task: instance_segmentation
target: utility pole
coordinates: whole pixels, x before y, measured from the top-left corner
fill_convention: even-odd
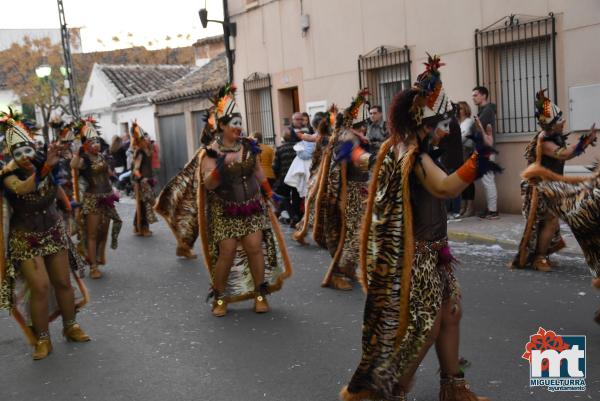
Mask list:
[[[57,0],[61,33],[62,46],[63,50],[65,66],[66,68],[65,83],[68,89],[69,101],[70,108],[73,119],[78,119],[80,116],[80,112],[73,72],[73,67],[71,54],[70,35],[67,25],[64,11],[63,0]]]

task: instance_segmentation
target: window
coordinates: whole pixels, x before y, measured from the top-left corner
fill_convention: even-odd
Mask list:
[[[273,114],[272,109],[271,86],[270,75],[266,74],[254,73],[243,81],[247,131],[248,135],[254,132],[261,132],[263,136],[263,142],[267,144],[275,144]]]
[[[370,100],[373,105],[378,104],[382,106],[384,116],[386,116],[386,111],[390,105],[394,95],[398,92],[409,88],[411,84],[410,67],[410,55],[408,47],[402,48],[397,48],[382,46],[365,55],[359,56],[358,62],[359,70],[359,88],[367,87],[372,95]]]
[[[129,133],[129,123],[127,122],[120,123],[121,130],[120,128],[121,134],[125,134]]]
[[[519,16],[513,15],[507,17],[490,27],[475,33],[477,77],[477,84],[487,87],[490,92],[490,100],[497,105],[497,114],[496,129],[498,133],[529,133],[537,131],[534,102],[536,93],[541,89],[548,88],[548,95],[553,101],[557,99],[555,48],[555,20],[553,14],[546,18],[521,20]]]

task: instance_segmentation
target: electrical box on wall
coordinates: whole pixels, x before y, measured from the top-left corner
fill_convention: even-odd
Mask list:
[[[600,84],[594,84],[592,85],[569,87],[569,129],[575,131],[581,131],[588,130],[595,123],[600,124]]]
[[[302,32],[307,32],[310,27],[310,20],[309,15],[301,15],[301,26]]]

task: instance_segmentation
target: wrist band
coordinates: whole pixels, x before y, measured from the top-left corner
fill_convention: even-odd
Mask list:
[[[263,190],[268,197],[271,198],[273,197],[273,192],[271,187],[268,181],[266,180],[264,180],[260,185]]]
[[[477,161],[478,155],[475,151],[471,156],[456,172],[459,178],[466,183],[471,183],[476,180],[477,174]]]

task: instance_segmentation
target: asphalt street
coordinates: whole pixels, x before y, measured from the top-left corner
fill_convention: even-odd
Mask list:
[[[360,340],[364,296],[357,286],[350,294],[321,288],[319,284],[329,261],[328,254],[314,246],[300,247],[289,239],[288,243],[295,271],[282,290],[269,298],[273,311],[264,315],[255,315],[251,302],[234,304],[225,318],[213,318],[205,299],[209,287],[207,274],[200,260],[192,261],[175,258],[175,241],[170,230],[162,221],[152,227],[155,236],[148,238],[134,237],[131,232],[132,205],[119,205],[124,223],[119,249],[108,253],[109,262],[103,280],[86,280],[93,300],[77,319],[94,340],[85,344],[65,343],[60,334],[61,324],[55,321],[51,330],[55,351],[45,361],[31,361],[30,350],[17,326],[5,312],[0,313],[0,401],[34,400],[248,401],[335,401],[340,389],[349,379],[360,358]],[[600,328],[591,318],[600,304],[600,292],[591,289],[589,272],[581,258],[559,256],[560,267],[550,274],[527,271],[512,271],[506,268],[514,252],[499,247],[453,243],[454,253],[462,261],[456,272],[462,286],[464,315],[462,324],[461,355],[472,363],[466,374],[474,390],[496,401],[555,400],[600,400]],[[540,326],[558,333],[587,336],[587,391],[576,393],[550,393],[543,388],[529,388],[529,364],[521,357],[526,343]],[[433,349],[419,370],[415,387],[409,400],[438,400],[437,361]]]

